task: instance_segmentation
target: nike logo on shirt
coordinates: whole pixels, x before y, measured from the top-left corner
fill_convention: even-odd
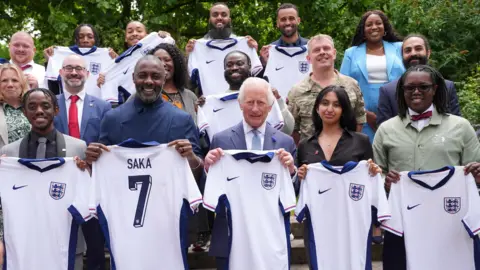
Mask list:
[[[212,62],[216,60],[209,60],[211,61],[206,61],[206,64],[210,64]]]
[[[125,71],[124,73],[123,71],[124,76],[126,74],[129,68],[128,67]]]
[[[281,67],[279,68],[275,68],[276,71],[283,69],[285,67]]]
[[[332,189],[330,188],[328,189],[327,189],[323,191],[319,190],[318,193],[321,194],[322,194]]]
[[[407,210],[411,210],[416,207],[420,205],[421,204],[416,204],[418,205],[411,206],[407,206]]]
[[[233,178],[227,177],[227,181],[231,181],[239,177],[239,176],[235,177],[231,177]]]
[[[18,187],[14,185],[13,188],[13,190],[17,190],[25,187],[28,185],[18,186]]]
[[[213,112],[217,112],[224,109],[225,108],[222,108],[218,109],[213,109]]]

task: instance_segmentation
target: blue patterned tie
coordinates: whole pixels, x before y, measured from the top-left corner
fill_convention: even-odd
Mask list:
[[[253,129],[252,132],[254,135],[252,139],[252,149],[250,150],[262,150],[261,144],[261,140],[259,135],[259,131],[257,129]]]

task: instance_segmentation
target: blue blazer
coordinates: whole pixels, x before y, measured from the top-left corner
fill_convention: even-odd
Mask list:
[[[92,142],[98,142],[100,134],[100,123],[107,111],[111,110],[111,105],[110,103],[93,96],[86,94],[85,97],[80,128],[81,126],[80,134],[80,138],[88,144]],[[64,94],[59,94],[57,98],[59,106],[59,114],[55,117],[54,121],[54,125],[57,130],[64,134],[69,135],[67,112],[66,103]]]
[[[217,213],[212,231],[212,235],[209,255],[217,257],[228,258],[230,251],[228,241],[228,224],[225,211],[222,213]],[[240,123],[214,135],[210,145],[210,149],[220,148],[224,150],[247,149],[243,127],[243,123],[241,121]],[[296,150],[296,146],[292,138],[284,133],[275,129],[267,124],[266,127],[263,148],[265,150],[274,150],[282,148],[291,153],[295,160]]]
[[[396,98],[396,91],[398,80],[395,80],[380,87],[380,91],[378,105],[377,121],[377,125],[379,125],[385,121],[398,115],[398,104]],[[445,81],[447,88],[448,112],[455,115],[461,116],[460,108],[457,95],[455,86],[453,82],[445,79]]]
[[[378,91],[372,92],[367,90],[372,87],[368,82],[368,73],[366,65],[366,43],[362,43],[361,45],[351,47],[345,51],[343,61],[340,69],[340,73],[352,77],[357,81],[364,96],[366,110],[376,113],[377,111],[378,97]],[[394,43],[383,41],[387,65],[387,73],[389,82],[399,78],[405,71],[405,70],[402,60],[402,42],[396,42]]]

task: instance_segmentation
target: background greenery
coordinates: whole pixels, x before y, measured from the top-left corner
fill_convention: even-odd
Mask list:
[[[478,93],[480,72],[477,67],[480,62],[480,0],[382,0],[292,0],[300,9],[299,14],[302,20],[300,30],[301,36],[308,37],[318,33],[326,33],[334,38],[338,52],[337,68],[341,62],[344,50],[348,48],[360,18],[365,11],[373,9],[381,9],[388,15],[399,34],[420,33],[428,37],[432,48],[431,64],[440,70],[445,77],[456,82],[461,100],[463,113],[473,123],[480,123],[480,99]],[[0,39],[7,42],[11,35],[18,30],[30,30],[36,37],[36,45],[38,49],[35,60],[43,62],[42,49],[52,45],[71,45],[73,41],[73,29],[80,23],[92,23],[100,33],[102,46],[112,47],[119,53],[123,52],[124,30],[129,20],[141,20],[151,31],[164,30],[170,32],[177,41],[179,47],[183,49],[188,39],[202,37],[207,30],[208,8],[216,1],[198,0],[137,0],[133,2],[129,0],[79,0],[75,1],[53,0],[5,0],[0,3]],[[236,0],[238,1],[225,1],[231,8],[234,32],[239,35],[250,35],[258,41],[260,47],[271,42],[279,37],[279,32],[275,27],[276,9],[283,1]],[[8,52],[4,46],[0,45],[0,57],[8,57]]]

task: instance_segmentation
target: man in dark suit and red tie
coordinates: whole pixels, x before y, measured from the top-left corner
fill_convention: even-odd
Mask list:
[[[98,142],[100,134],[100,123],[106,112],[111,109],[110,103],[89,95],[85,91],[84,86],[89,74],[85,67],[85,62],[79,55],[72,55],[65,57],[60,73],[64,86],[64,90],[63,94],[58,95],[59,112],[54,121],[55,126],[58,131],[68,135],[82,140],[89,144],[93,142]],[[104,240],[99,223],[97,219],[92,219],[82,225],[82,228],[87,246],[87,269],[93,269],[97,270],[105,269]]]
[[[410,34],[404,39],[402,47],[402,56],[404,65],[406,69],[412,66],[421,64],[422,65],[426,65],[430,56],[431,52],[430,46],[428,40],[422,34]],[[379,99],[378,103],[377,126],[389,119],[397,116],[398,112],[396,97],[396,89],[398,80],[394,80],[380,87]],[[457,95],[454,83],[446,79],[445,81],[447,88],[448,112],[452,114],[460,116],[460,109]]]

